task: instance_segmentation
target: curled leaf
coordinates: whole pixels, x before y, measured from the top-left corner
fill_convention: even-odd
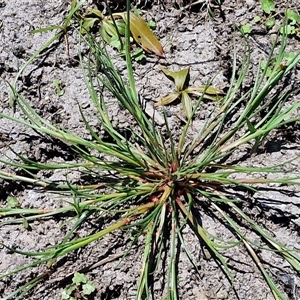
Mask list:
[[[94,27],[95,23],[99,22],[99,19],[97,18],[90,18],[86,17],[88,18],[84,18],[82,23],[81,26],[80,32],[81,34],[85,34],[86,32],[90,32],[93,27]]]
[[[101,26],[99,30],[99,32],[104,41],[109,44],[111,43],[111,37],[107,32],[105,28],[105,26]]]
[[[80,33],[82,34],[86,34],[84,33],[88,32],[94,27],[95,23],[98,23],[101,19],[102,21],[104,17],[101,11],[99,11],[97,7],[95,7],[92,9],[87,11],[84,15],[81,21],[81,26]]]
[[[163,56],[164,55],[162,46],[158,39],[156,37],[148,26],[146,22],[139,16],[131,12],[130,15],[130,30],[132,35],[134,39],[145,51],[149,52],[153,52],[157,55],[159,56]],[[115,17],[122,17],[126,24],[127,22],[127,14],[128,13],[125,12],[121,13],[116,13],[112,15]]]
[[[110,21],[112,20],[105,21],[107,20],[103,21],[101,28],[110,36],[112,37],[117,36],[118,36],[118,33],[116,28],[112,22]]]
[[[121,51],[122,49],[122,42],[120,36],[125,34],[125,24],[123,20],[116,20],[114,21],[108,18],[106,18],[102,21],[102,25],[99,30],[101,36],[107,43]]]

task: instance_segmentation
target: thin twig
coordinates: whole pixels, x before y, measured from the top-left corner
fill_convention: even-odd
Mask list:
[[[76,272],[82,273],[86,273],[98,267],[107,263],[115,260],[124,255],[124,253],[116,253],[118,254],[111,255],[99,261],[88,266],[83,267],[80,269],[74,271],[66,275],[52,279],[46,282],[50,284],[65,280],[69,279],[69,278],[73,277]]]

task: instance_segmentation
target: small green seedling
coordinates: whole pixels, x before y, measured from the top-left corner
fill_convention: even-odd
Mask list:
[[[244,34],[250,34],[252,30],[252,25],[249,23],[246,24],[241,26],[241,32]]]
[[[275,10],[275,4],[273,0],[261,0],[261,5],[262,9],[264,12],[265,13],[269,15],[271,12]]]
[[[156,22],[152,20],[149,20],[147,23],[148,27],[151,29],[155,29],[156,27]]]
[[[281,34],[292,35],[297,36],[299,39],[300,35],[300,14],[297,12],[291,9],[286,9],[285,13],[285,17],[287,22],[288,23],[283,26],[282,25],[279,31]],[[269,29],[273,28],[276,23],[275,17],[271,17],[271,13],[275,11],[275,4],[273,0],[262,0],[261,3],[261,7],[264,13],[268,15],[268,16],[264,23],[267,29]],[[241,27],[243,28],[241,29],[243,33],[250,33],[251,31],[251,24],[247,24]],[[252,20],[256,23],[261,22],[262,18],[259,16],[257,16]]]
[[[268,16],[266,20],[262,16],[255,16],[253,20],[251,22],[241,26],[241,32],[244,34],[249,34],[252,32],[252,28],[253,24],[255,24],[263,22],[263,18],[265,20],[264,23],[264,24],[268,30],[269,29],[273,28],[276,22],[274,17],[271,17],[270,15],[275,9],[275,4],[273,0],[261,0],[261,7],[264,13]]]
[[[134,7],[133,10],[134,13],[139,16],[142,16],[142,10],[138,8]]]
[[[64,93],[64,84],[58,80],[56,79],[54,80],[53,81],[53,85],[55,89],[55,93],[59,96],[62,96]]]
[[[268,30],[272,28],[273,28],[276,22],[275,18],[273,17],[268,16],[268,18],[267,19],[257,15],[257,16],[254,17],[252,21],[241,26],[241,32],[244,34],[249,34],[253,31],[252,30],[253,25],[263,23],[263,21],[265,26]],[[268,9],[267,11],[269,11]],[[264,11],[265,13],[265,10]]]
[[[16,208],[20,206],[18,199],[15,197],[11,197],[7,198],[7,204],[9,208]]]
[[[91,295],[96,289],[93,283],[87,279],[87,277],[83,274],[76,272],[75,271],[72,281],[73,283],[67,287],[63,290],[61,299],[64,300],[72,300],[83,299],[87,299],[85,296]]]
[[[189,68],[184,69],[179,71],[171,71],[162,67],[160,68],[167,77],[174,81],[176,90],[174,92],[164,96],[159,99],[157,103],[154,104],[155,107],[159,105],[167,105],[173,102],[178,99],[181,99],[182,105],[187,118],[191,118],[193,112],[190,95],[201,96],[205,99],[214,100],[218,100],[218,96],[224,95],[223,92],[211,86],[188,87],[189,74]]]
[[[274,17],[270,17],[272,18],[268,18],[265,22],[265,25],[267,29],[269,29],[273,28],[276,23],[276,21]]]
[[[280,32],[281,34],[294,35],[300,38],[300,15],[296,12],[290,9],[287,9],[285,13],[286,18],[288,23],[286,26],[282,26],[280,29]]]
[[[138,47],[134,50],[134,51],[131,56],[134,60],[138,62],[139,61],[143,60],[144,58],[144,54],[142,48]]]

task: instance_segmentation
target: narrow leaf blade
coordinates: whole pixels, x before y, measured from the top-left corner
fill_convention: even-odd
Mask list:
[[[192,116],[192,103],[191,99],[186,91],[183,91],[181,95],[182,105],[183,105],[183,109],[188,119],[190,119]]]
[[[192,93],[193,91],[197,91],[203,93],[211,95],[224,95],[226,94],[222,91],[212,86],[206,87],[208,86],[201,86],[199,87],[191,87],[187,89],[187,91]]]

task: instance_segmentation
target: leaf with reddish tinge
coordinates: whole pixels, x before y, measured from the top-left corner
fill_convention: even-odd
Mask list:
[[[159,56],[163,56],[164,55],[162,46],[158,39],[156,37],[143,19],[137,15],[131,12],[130,15],[130,30],[132,35],[134,39],[145,51],[149,52],[153,52],[157,55]],[[113,17],[122,17],[126,24],[127,22],[127,13],[125,12],[123,13],[115,13],[114,12]]]

